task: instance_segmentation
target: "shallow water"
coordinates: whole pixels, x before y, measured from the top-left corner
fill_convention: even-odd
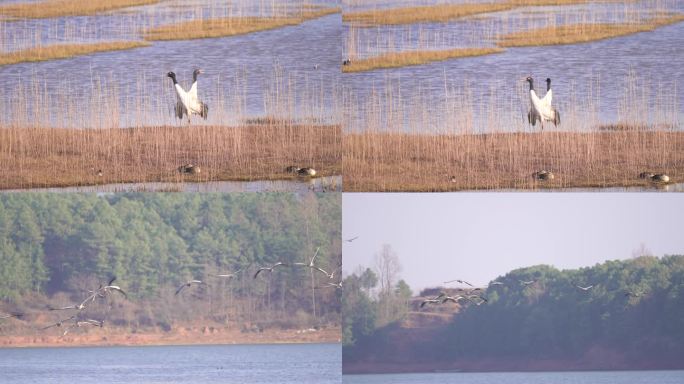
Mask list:
[[[684,382],[684,371],[604,371],[602,372],[538,372],[520,373],[516,372],[498,373],[443,373],[409,374],[363,375],[344,375],[342,382],[348,384],[371,384],[382,383],[405,384],[451,383],[456,384],[464,383],[473,384],[587,384],[672,384]]]
[[[546,188],[540,188],[532,190],[530,189],[498,189],[492,191],[501,192],[528,192],[532,191],[545,192],[684,192],[684,183],[673,183],[666,185],[646,185],[638,186],[594,188],[581,187],[559,188],[548,189]],[[482,192],[479,190],[465,190],[464,192]]]
[[[0,349],[0,370],[2,374],[0,381],[10,383],[104,383],[215,383],[219,382],[242,383],[281,383],[285,384],[318,383],[322,384],[337,383],[341,382],[341,346],[337,344],[301,344],[297,345],[234,345],[127,347],[51,348]]]
[[[409,67],[343,74],[347,103],[345,107],[346,130],[397,129],[420,133],[509,131],[534,129],[527,126],[526,115],[529,105],[527,84],[521,80],[531,74],[536,80],[536,90],[543,95],[547,89],[542,79],[549,77],[553,80],[554,104],[562,114],[560,129],[591,130],[598,125],[620,121],[636,121],[679,127],[684,115],[684,94],[676,89],[684,80],[684,67],[672,64],[684,61],[684,22],[653,31],[583,44],[518,48],[509,48],[504,53],[478,57],[457,59]],[[480,41],[483,33],[493,35],[506,28],[500,25],[491,26],[488,32],[478,31],[477,25],[488,22],[471,18],[458,22],[360,29],[355,32],[361,56],[386,50],[472,46],[473,42]],[[532,8],[495,14],[500,16],[488,16],[513,29],[515,14],[530,13]],[[547,22],[547,16],[532,14],[531,21],[542,25]],[[581,13],[598,5],[569,7]],[[382,35],[386,32],[391,36],[389,41],[384,41]],[[347,24],[345,37],[350,38],[350,28]]]
[[[334,91],[339,85],[341,22],[339,13],[305,22],[300,25],[224,38],[161,42],[154,42],[151,46],[131,50],[107,52],[59,60],[1,66],[0,73],[3,81],[0,87],[0,105],[5,112],[0,119],[0,124],[12,123],[67,127],[120,127],[178,123],[172,112],[176,99],[171,80],[165,75],[170,71],[175,71],[181,84],[188,90],[194,68],[202,68],[206,73],[199,78],[198,91],[200,98],[209,105],[209,118],[206,122],[196,119],[193,123],[235,125],[250,117],[268,115],[298,120],[331,123],[339,121],[334,102]]]
[[[122,192],[241,192],[289,192],[302,193],[310,191],[315,192],[340,192],[342,188],[342,176],[331,176],[309,179],[287,180],[230,181],[218,181],[195,183],[154,182],[140,183],[120,183],[84,186],[6,190],[1,192],[23,192],[27,191],[42,192],[77,192],[90,193],[99,192],[103,193]]]

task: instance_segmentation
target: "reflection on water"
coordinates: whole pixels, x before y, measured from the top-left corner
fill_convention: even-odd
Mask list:
[[[248,181],[221,181],[194,183],[153,182],[141,183],[124,183],[54,188],[40,188],[16,190],[7,190],[2,192],[23,192],[27,191],[56,192],[88,192],[92,193],[135,192],[290,192],[301,193],[310,191],[317,192],[342,192],[342,176],[332,176],[301,180],[270,180]]]

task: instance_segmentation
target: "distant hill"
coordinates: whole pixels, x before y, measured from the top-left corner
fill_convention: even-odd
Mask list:
[[[442,315],[448,307],[455,314],[445,321],[434,321],[434,316],[426,315],[418,322],[415,315],[355,338],[355,343],[344,347],[344,373],[433,371],[444,370],[488,371],[614,369],[684,369],[684,256],[666,256],[661,258],[641,257],[625,261],[611,261],[578,270],[560,270],[543,265],[515,270],[497,279],[502,285],[490,285],[483,294],[489,301],[481,306],[470,304],[455,305],[451,303],[426,306],[422,311]]]

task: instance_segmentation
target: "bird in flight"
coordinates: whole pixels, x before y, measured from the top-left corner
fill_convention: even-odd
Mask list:
[[[593,287],[593,285],[585,286],[581,286],[577,284],[575,284],[575,287],[581,290],[586,292],[592,289]]]
[[[191,287],[193,285],[207,285],[208,287],[208,284],[200,280],[189,280],[178,287],[174,295],[178,295],[183,289]]]
[[[521,280],[518,281],[524,286],[528,286],[533,284],[536,283],[537,280],[535,279],[527,281]]]
[[[319,251],[320,247],[316,249],[316,251],[308,264],[299,262],[292,263],[292,265],[301,266],[307,267],[313,270],[316,270],[326,275],[327,277],[332,279],[332,274],[315,265],[314,264],[315,259]]]
[[[465,284],[472,287],[474,286],[470,283],[466,281],[458,279],[455,280],[452,280],[444,282],[444,284],[453,283],[451,282],[456,282],[461,284]]]
[[[74,319],[76,318],[76,315],[72,315],[71,317],[57,321],[58,322],[49,325],[39,329],[42,330],[48,329],[54,327],[61,327],[64,323]]]
[[[283,266],[288,266],[288,264],[282,262],[278,262],[269,267],[262,267],[257,270],[253,277],[255,280],[262,271],[266,271],[273,272],[273,271],[276,267]]]
[[[357,236],[347,239],[343,240],[346,242],[350,242],[350,243],[359,238],[359,236]]]

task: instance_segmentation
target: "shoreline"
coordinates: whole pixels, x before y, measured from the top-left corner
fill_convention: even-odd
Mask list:
[[[236,329],[222,330],[211,327],[206,327],[188,331],[184,329],[179,329],[169,332],[124,333],[120,330],[105,329],[105,333],[94,330],[77,334],[69,334],[63,337],[53,334],[0,336],[0,349],[21,348],[81,347],[135,346],[202,345],[244,345],[267,344],[333,344],[341,342],[341,331],[339,327],[324,328],[315,332],[301,332],[304,330],[265,330],[259,333],[249,332],[242,332]]]
[[[314,167],[317,177],[340,175],[342,171],[341,130],[340,125],[297,125],[275,123],[266,125],[184,127],[170,126],[153,126],[124,129],[117,128],[97,129],[37,128],[28,127],[0,128],[0,163],[4,165],[0,190],[80,186],[127,183],[284,180],[296,180],[296,176],[286,171],[287,166]],[[179,173],[178,168],[187,164],[198,166],[201,171],[194,173]]]
[[[557,191],[587,188],[620,188],[641,187],[647,189],[682,183],[684,171],[684,131],[649,131],[579,132],[551,131],[539,133],[491,133],[472,135],[416,135],[401,133],[345,133],[343,140],[344,152],[343,165],[345,172],[343,191],[348,192],[445,192],[490,190],[540,191]],[[671,181],[666,184],[657,184],[638,178],[641,172],[666,173]],[[533,173],[542,170],[551,171],[555,176],[553,180],[534,180]]]

